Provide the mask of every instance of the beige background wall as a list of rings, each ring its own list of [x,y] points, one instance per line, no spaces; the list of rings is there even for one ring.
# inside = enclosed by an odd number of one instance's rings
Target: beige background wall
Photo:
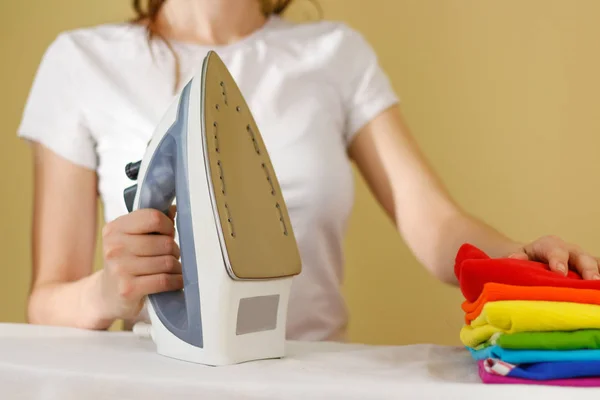
[[[600,37],[600,2],[593,0],[320,0],[325,18],[345,21],[363,33],[380,55],[381,62],[403,100],[403,109],[419,143],[453,194],[465,207],[509,234],[527,241],[545,233],[555,233],[578,242],[600,256],[599,162],[600,131],[600,56],[597,48]],[[31,170],[28,148],[16,139],[15,132],[32,78],[44,49],[60,31],[105,22],[119,21],[130,15],[129,1],[120,0],[0,1],[0,117],[1,125],[0,148],[2,229],[0,233],[1,276],[0,281],[0,321],[22,321],[29,276],[29,232],[31,201]],[[347,242],[348,263],[345,290],[352,315],[351,339],[371,343],[394,343],[431,342],[456,344],[461,321],[459,292],[433,281],[415,261],[358,178],[359,192]],[[315,14],[300,1],[290,17],[301,19]]]

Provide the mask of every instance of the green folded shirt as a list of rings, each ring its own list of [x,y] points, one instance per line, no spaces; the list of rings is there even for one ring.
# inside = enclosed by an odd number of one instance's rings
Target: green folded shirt
[[[536,350],[570,350],[593,349],[600,349],[600,330],[590,329],[589,330],[565,331],[541,332],[522,332],[511,334],[498,334],[491,337],[488,341],[477,347],[477,350],[485,348],[489,346],[496,345],[502,348],[507,349]]]

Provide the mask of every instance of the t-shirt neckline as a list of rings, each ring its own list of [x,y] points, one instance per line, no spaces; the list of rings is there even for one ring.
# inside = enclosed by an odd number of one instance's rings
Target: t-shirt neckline
[[[268,17],[263,25],[249,34],[234,42],[220,45],[213,45],[199,44],[192,42],[168,39],[170,45],[177,50],[190,50],[194,51],[201,50],[213,50],[219,52],[226,51],[237,48],[243,45],[256,40],[264,36],[264,34],[281,18],[278,16],[272,15]]]

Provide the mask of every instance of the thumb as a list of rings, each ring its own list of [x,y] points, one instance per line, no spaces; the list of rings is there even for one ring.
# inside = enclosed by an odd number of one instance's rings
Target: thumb
[[[176,214],[176,205],[172,205],[169,209],[167,214],[170,219],[174,221]]]
[[[522,260],[527,261],[525,260],[529,260],[529,257],[526,252],[522,249],[519,250],[508,255],[508,258]]]

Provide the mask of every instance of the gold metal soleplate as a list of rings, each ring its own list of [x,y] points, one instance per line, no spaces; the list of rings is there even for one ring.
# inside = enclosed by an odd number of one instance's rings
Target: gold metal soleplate
[[[203,96],[205,139],[205,155],[208,161],[210,176],[222,232],[222,244],[228,268],[234,279],[271,279],[298,275],[301,271],[301,260],[285,202],[262,137],[251,113],[239,89],[222,60],[216,53],[210,52],[207,56],[204,67]]]

